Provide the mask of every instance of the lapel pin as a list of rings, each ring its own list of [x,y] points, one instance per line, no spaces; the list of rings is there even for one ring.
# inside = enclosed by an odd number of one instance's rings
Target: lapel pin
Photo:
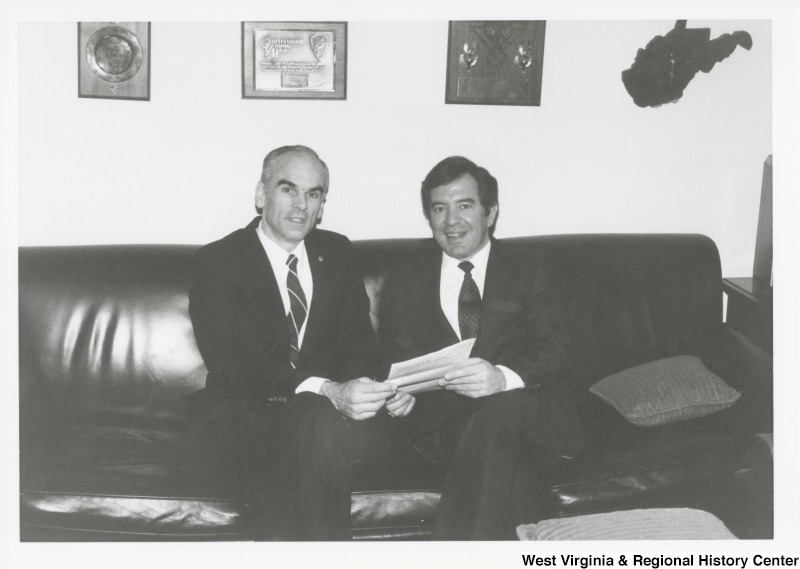
[[[324,258],[323,260],[323,256],[319,256],[318,259],[319,262],[323,262]]]

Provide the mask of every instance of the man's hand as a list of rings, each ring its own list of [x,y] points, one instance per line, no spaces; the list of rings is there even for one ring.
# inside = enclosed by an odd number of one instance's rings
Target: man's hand
[[[396,386],[392,384],[372,381],[368,378],[364,377],[341,383],[331,381],[325,382],[320,389],[320,394],[328,397],[339,412],[348,417],[357,420],[363,420],[374,416],[385,403],[387,398],[392,397],[396,392]]]
[[[413,408],[415,403],[415,398],[413,395],[406,393],[396,393],[394,397],[386,401],[386,409],[392,417],[403,417],[409,414]]]
[[[487,361],[480,358],[470,358],[464,367],[447,373],[444,378],[439,380],[439,386],[465,396],[475,398],[493,394],[505,390],[506,384],[505,376],[502,371]]]

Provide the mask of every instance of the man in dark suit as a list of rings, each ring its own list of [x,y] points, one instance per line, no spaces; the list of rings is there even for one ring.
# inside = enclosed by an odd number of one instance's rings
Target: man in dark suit
[[[194,400],[192,427],[199,445],[208,445],[218,453],[212,462],[225,464],[220,476],[239,488],[246,499],[253,500],[262,539],[348,539],[350,506],[349,468],[357,421],[372,417],[395,391],[392,386],[372,381],[375,359],[375,340],[369,316],[369,300],[354,261],[352,246],[345,236],[315,228],[322,214],[328,188],[328,168],[314,151],[302,145],[278,148],[266,156],[255,194],[255,206],[261,214],[245,227],[198,250],[189,296],[189,309],[197,343],[209,372],[204,391]]]
[[[385,405],[394,422],[395,436],[429,461],[447,465],[448,470],[439,510],[434,525],[434,539],[514,539],[517,524],[536,520],[541,510],[539,476],[543,467],[577,449],[579,439],[563,378],[569,341],[557,265],[546,251],[513,247],[491,237],[499,210],[496,181],[489,172],[463,157],[450,157],[437,164],[424,180],[421,190],[423,209],[442,253],[419,258],[393,272],[386,283],[384,308],[379,331],[379,346],[384,364],[420,356],[471,337],[477,338],[466,367],[448,373],[438,382],[442,390],[414,395],[399,393]]]

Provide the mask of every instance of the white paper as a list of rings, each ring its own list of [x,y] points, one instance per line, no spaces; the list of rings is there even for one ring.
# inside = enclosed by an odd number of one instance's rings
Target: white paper
[[[438,351],[409,360],[392,364],[387,381],[398,385],[398,391],[405,393],[416,393],[438,389],[438,380],[448,372],[465,366],[475,342],[475,338],[471,338],[450,346]]]

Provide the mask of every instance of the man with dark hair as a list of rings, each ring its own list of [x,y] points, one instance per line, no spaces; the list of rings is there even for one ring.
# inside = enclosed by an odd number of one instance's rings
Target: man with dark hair
[[[476,339],[470,358],[464,368],[447,373],[439,382],[441,390],[414,395],[397,393],[385,406],[394,421],[395,437],[416,456],[449,467],[434,527],[435,539],[514,539],[517,524],[536,520],[541,511],[541,469],[559,457],[576,451],[579,439],[563,376],[569,339],[560,292],[562,279],[553,258],[546,251],[516,247],[491,238],[499,211],[496,179],[466,158],[455,156],[443,160],[433,168],[422,183],[421,196],[425,214],[441,253],[415,260],[389,274],[378,342],[383,364],[414,358],[471,337]]]
[[[463,157],[453,156],[442,161],[428,174],[422,184],[421,197],[423,213],[427,220],[431,222],[431,192],[434,188],[445,185],[466,175],[471,176],[477,184],[479,203],[487,215],[495,208],[494,214],[495,218],[489,226],[489,234],[493,235],[496,226],[497,216],[499,212],[498,193],[498,184],[496,179],[484,168]]]
[[[255,504],[256,520],[261,539],[329,540],[350,538],[350,444],[360,420],[372,417],[396,391],[393,386],[372,381],[375,363],[375,340],[369,315],[369,301],[349,242],[345,236],[314,228],[321,218],[328,189],[328,168],[313,150],[302,145],[276,148],[264,159],[261,177],[256,187],[255,205],[260,214],[244,228],[198,250],[189,296],[189,309],[197,343],[208,370],[205,389],[192,401],[195,443],[212,448],[207,466],[224,465],[219,475]]]

